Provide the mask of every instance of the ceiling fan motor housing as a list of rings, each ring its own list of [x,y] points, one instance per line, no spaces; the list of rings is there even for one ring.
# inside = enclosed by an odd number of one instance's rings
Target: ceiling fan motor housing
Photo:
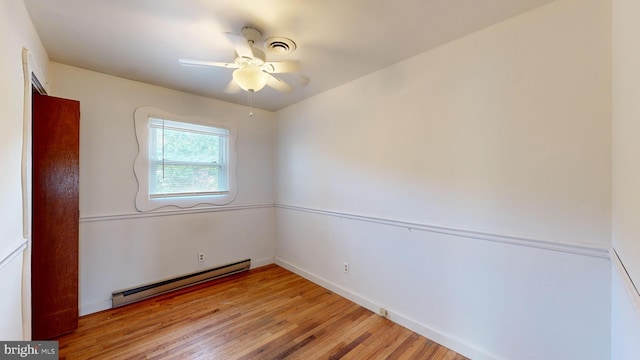
[[[246,26],[241,29],[241,33],[243,37],[249,41],[254,44],[262,38],[262,32],[254,27]]]

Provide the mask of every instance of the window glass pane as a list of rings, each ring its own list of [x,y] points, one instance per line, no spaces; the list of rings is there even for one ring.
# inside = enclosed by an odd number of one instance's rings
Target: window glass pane
[[[164,160],[175,161],[203,162],[216,163],[220,163],[220,136],[212,134],[181,131],[174,129],[170,129],[154,128],[156,147],[154,154],[154,159],[162,159],[164,154]]]
[[[153,173],[150,180],[150,194],[165,194],[186,193],[211,192],[222,191],[219,180],[221,173],[219,166],[173,165],[165,164],[164,167],[160,161],[151,166]]]

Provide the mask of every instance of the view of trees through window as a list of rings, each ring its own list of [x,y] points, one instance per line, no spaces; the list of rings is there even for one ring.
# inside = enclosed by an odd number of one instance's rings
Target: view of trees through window
[[[150,123],[149,195],[175,196],[200,193],[207,194],[228,191],[225,170],[228,131],[224,129],[187,124],[170,121],[158,120]]]

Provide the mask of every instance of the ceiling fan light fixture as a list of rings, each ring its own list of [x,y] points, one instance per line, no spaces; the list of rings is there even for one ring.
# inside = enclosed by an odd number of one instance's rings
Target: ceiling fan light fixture
[[[233,72],[233,78],[236,83],[244,90],[248,92],[256,92],[262,89],[266,84],[268,80],[269,75],[261,70],[258,66],[251,64],[246,64],[246,65],[238,69]]]

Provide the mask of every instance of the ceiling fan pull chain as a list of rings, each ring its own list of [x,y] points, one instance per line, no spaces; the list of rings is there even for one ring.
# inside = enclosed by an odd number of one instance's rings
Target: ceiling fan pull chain
[[[247,92],[249,100],[249,108],[250,106],[249,116],[252,117],[253,115],[252,95],[252,92]]]

